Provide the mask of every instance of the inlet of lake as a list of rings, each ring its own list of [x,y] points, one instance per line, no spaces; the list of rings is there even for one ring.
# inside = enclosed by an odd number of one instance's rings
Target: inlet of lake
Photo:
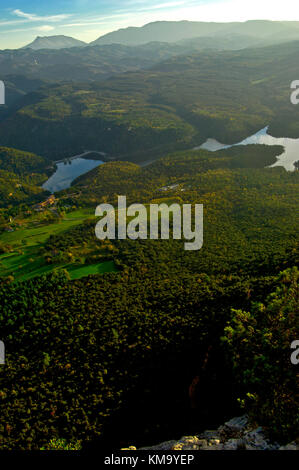
[[[100,165],[104,163],[103,161],[99,160],[94,160],[82,158],[73,158],[73,159],[63,162],[56,163],[57,168],[55,172],[43,185],[43,189],[50,191],[52,193],[60,191],[69,188],[74,180],[81,175],[86,173]]]
[[[259,144],[274,145],[278,145],[283,146],[285,150],[281,155],[277,156],[277,161],[270,167],[280,166],[284,167],[287,171],[295,171],[294,163],[299,160],[299,139],[283,138],[277,138],[268,134],[268,127],[266,127],[255,134],[238,143],[231,145],[223,144],[215,139],[209,139],[202,145],[194,148],[194,150],[203,149],[211,151],[216,151],[239,145]],[[78,177],[86,173],[104,163],[103,161],[84,158],[79,156],[56,164],[57,168],[54,174],[44,183],[43,188],[53,193],[70,187],[72,182]],[[139,166],[145,166],[152,162],[141,162]],[[87,151],[84,155],[88,153]]]
[[[230,148],[234,146],[241,145],[257,144],[274,145],[278,145],[283,146],[285,150],[281,155],[277,156],[277,161],[270,167],[280,166],[284,167],[288,171],[294,171],[295,169],[294,163],[299,160],[299,139],[283,138],[277,138],[272,136],[268,134],[268,125],[255,134],[247,138],[241,142],[236,144],[230,145],[223,144],[214,139],[208,139],[205,143],[198,147],[195,147],[194,150],[203,149],[211,151],[217,151],[223,149]]]

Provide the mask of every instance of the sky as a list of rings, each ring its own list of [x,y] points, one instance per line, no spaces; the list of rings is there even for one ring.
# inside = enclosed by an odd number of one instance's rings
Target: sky
[[[284,20],[299,20],[298,0],[0,0],[0,49],[12,49],[21,47],[31,42],[37,36],[65,35],[89,42],[111,31],[130,26],[141,26],[150,22],[163,20],[172,21],[184,20],[225,22],[230,21],[243,21],[255,19]]]

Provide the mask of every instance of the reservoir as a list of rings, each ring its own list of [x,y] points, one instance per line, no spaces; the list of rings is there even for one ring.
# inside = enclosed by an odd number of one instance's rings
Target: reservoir
[[[193,150],[204,149],[211,151],[215,151],[239,145],[259,144],[272,145],[279,145],[284,147],[285,149],[284,153],[283,153],[277,157],[277,161],[270,167],[280,166],[284,167],[288,171],[294,171],[295,169],[294,163],[299,160],[299,139],[283,138],[277,138],[272,136],[268,134],[268,127],[265,127],[255,134],[247,138],[241,142],[236,144],[230,145],[223,144],[214,139],[209,139],[203,144],[199,147],[197,147]]]
[[[285,150],[281,155],[277,156],[277,161],[270,167],[280,166],[284,167],[287,171],[295,171],[294,163],[299,160],[299,139],[283,138],[277,138],[268,134],[268,127],[265,127],[253,135],[238,143],[231,145],[221,143],[215,139],[210,138],[202,145],[194,148],[194,150],[203,149],[211,151],[215,151],[239,145],[259,144],[272,145],[278,145],[283,146]],[[56,163],[57,168],[54,174],[44,183],[43,188],[53,193],[70,187],[72,182],[78,177],[86,173],[105,162],[99,160],[89,159],[79,156],[65,161]],[[140,166],[145,166],[152,162],[145,162]],[[84,156],[92,152],[86,152],[81,156]]]
[[[63,162],[56,163],[57,168],[55,173],[43,184],[42,188],[49,191],[52,193],[57,192],[61,190],[69,188],[74,180],[81,175],[86,173],[100,165],[104,163],[103,161],[99,160],[94,160],[83,158],[73,158],[73,159]]]

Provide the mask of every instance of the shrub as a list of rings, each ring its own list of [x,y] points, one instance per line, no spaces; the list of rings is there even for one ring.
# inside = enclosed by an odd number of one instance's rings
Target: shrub
[[[292,268],[280,273],[277,279],[277,288],[267,299],[265,303],[254,303],[250,312],[245,312],[241,310],[232,310],[232,317],[225,331],[224,341],[229,345],[232,356],[233,365],[237,378],[244,386],[244,396],[241,400],[248,409],[253,419],[266,428],[272,437],[286,441],[295,438],[298,431],[299,421],[298,403],[299,399],[298,393],[299,375],[290,359],[291,353],[290,344],[298,338],[299,322],[299,295],[298,284],[299,272],[297,268]]]

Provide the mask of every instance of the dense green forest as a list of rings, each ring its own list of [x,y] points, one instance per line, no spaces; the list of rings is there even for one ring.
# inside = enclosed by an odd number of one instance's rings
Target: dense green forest
[[[4,170],[12,172],[22,177],[30,175],[31,177],[34,173],[43,174],[47,173],[48,162],[43,158],[36,155],[10,148],[0,147],[0,160],[1,170]]]
[[[275,340],[267,346],[254,342],[253,350],[258,354],[263,354],[270,365],[275,360],[272,370],[275,375],[265,375],[261,366],[257,369],[250,365],[259,381],[257,386],[251,384],[249,389],[232,379],[229,359],[225,359],[221,338],[224,328],[231,317],[231,308],[249,310],[251,301],[262,301],[265,295],[280,287],[280,280],[270,276],[248,279],[238,276],[213,277],[206,274],[189,275],[182,270],[180,276],[173,276],[166,271],[145,271],[128,270],[119,275],[104,275],[70,283],[62,274],[14,286],[3,284],[1,290],[5,308],[1,315],[1,330],[7,345],[8,365],[1,373],[1,448],[38,448],[54,437],[62,437],[70,441],[102,440],[114,448],[127,441],[143,442],[187,430],[190,425],[187,415],[198,419],[196,427],[218,419],[232,410],[231,400],[254,390],[259,400],[267,394],[264,410],[258,409],[259,423],[268,425],[280,437],[291,438],[296,430],[294,403],[296,399],[296,375],[288,359],[289,344],[281,344],[278,354]],[[201,375],[201,367],[210,349],[209,369],[202,376],[204,383],[198,392],[198,408],[188,411],[188,387],[195,375]],[[272,428],[273,420],[273,403],[277,403],[277,410],[284,406],[284,414],[274,413],[276,428]],[[296,331],[296,318],[288,320],[290,338]],[[277,379],[281,380],[279,390],[268,386]],[[249,343],[246,357],[248,364],[252,356]],[[288,399],[284,398],[284,390],[288,390]],[[236,340],[240,341],[240,331]],[[285,319],[289,313],[284,311]]]
[[[298,74],[299,42],[241,50],[206,50],[202,38],[175,44],[156,43],[133,47],[110,45],[54,50],[0,52],[0,60],[7,75],[8,100],[0,115],[0,339],[6,346],[6,366],[0,366],[0,448],[33,450],[53,448],[114,449],[129,445],[148,445],[217,426],[233,416],[248,412],[251,422],[264,427],[270,438],[286,444],[298,436],[298,371],[290,361],[292,341],[298,339],[299,323],[298,275],[298,196],[299,180],[298,161],[292,173],[273,165],[284,150],[282,146],[240,145],[214,152],[193,149],[211,137],[228,144],[239,142],[268,125],[271,135],[299,138],[299,108],[290,103],[290,84]],[[97,204],[105,203],[117,204],[118,195],[126,195],[128,204],[204,204],[204,244],[200,251],[184,251],[184,240],[98,240],[95,235]],[[106,163],[75,179],[69,188],[55,193],[51,200],[41,186],[55,170],[54,162],[86,151],[107,153]],[[73,73],[72,80],[62,81]]]
[[[17,206],[21,203],[28,204],[42,200],[46,196],[47,192],[42,190],[41,186],[47,179],[50,174],[53,170],[49,169],[49,163],[43,158],[33,154],[14,149],[15,148],[0,147],[0,216],[1,214],[1,209],[11,207]]]
[[[205,51],[188,55],[174,56],[146,70],[116,75],[102,82],[53,84],[39,89],[26,96],[26,103],[21,101],[0,124],[0,140],[2,144],[37,153],[51,160],[76,154],[86,149],[103,151],[126,160],[141,161],[178,149],[191,148],[193,143],[199,145],[211,136],[225,143],[236,143],[270,124],[270,135],[298,137],[298,108],[290,103],[290,85],[297,73],[298,42],[268,47],[235,51]]]
[[[100,445],[115,448],[130,444],[145,445],[220,423],[234,413],[246,411],[276,439],[285,442],[295,437],[298,424],[297,394],[298,378],[290,361],[290,343],[298,330],[298,255],[298,220],[295,216],[298,202],[298,172],[287,172],[282,168],[263,168],[273,162],[282,149],[256,145],[237,147],[213,153],[206,151],[184,151],[171,154],[144,168],[129,162],[108,163],[79,178],[70,190],[62,191],[62,204],[85,205],[94,209],[99,202],[116,202],[118,194],[126,194],[129,202],[204,203],[204,247],[198,252],[184,252],[181,240],[101,242],[94,237],[95,218],[87,217],[85,222],[46,238],[41,254],[53,268],[72,253],[79,263],[83,252],[86,265],[103,260],[114,260],[117,272],[91,276],[72,281],[63,269],[19,283],[3,276],[1,283],[0,327],[7,353],[7,366],[1,370],[0,415],[1,449],[45,449],[53,439],[64,439],[67,445],[91,449]],[[188,388],[197,375],[200,379],[190,405]]]

